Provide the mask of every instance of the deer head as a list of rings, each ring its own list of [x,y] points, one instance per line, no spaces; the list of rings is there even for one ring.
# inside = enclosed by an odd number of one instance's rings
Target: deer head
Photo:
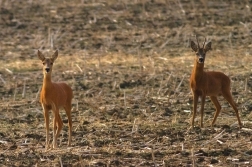
[[[191,43],[191,48],[192,48],[195,53],[196,51],[197,61],[199,63],[204,63],[206,54],[206,52],[212,49],[211,46],[211,42],[208,42],[205,46],[206,38],[205,39],[204,44],[203,42],[203,47],[201,48],[199,44],[197,36],[196,35],[197,44],[199,45],[196,45],[192,40]]]
[[[56,52],[50,57],[52,58],[45,58],[45,57],[38,49],[38,53],[37,54],[39,59],[42,61],[43,65],[43,73],[46,74],[51,73],[54,61],[57,59],[58,55],[58,50],[54,51]]]

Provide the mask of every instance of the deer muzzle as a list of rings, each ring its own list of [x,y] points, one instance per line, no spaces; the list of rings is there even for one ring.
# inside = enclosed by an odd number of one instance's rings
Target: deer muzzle
[[[46,69],[45,67],[45,71],[48,73],[50,70],[50,68],[48,66]]]
[[[199,63],[204,63],[204,58],[203,57],[199,57],[198,61],[199,59]]]

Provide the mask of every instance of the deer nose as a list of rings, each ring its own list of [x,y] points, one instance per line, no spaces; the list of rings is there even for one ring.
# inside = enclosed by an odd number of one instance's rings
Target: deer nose
[[[50,68],[48,67],[46,68],[45,69],[47,73],[50,71]]]
[[[204,62],[204,58],[200,57],[199,60],[200,63],[203,63]]]

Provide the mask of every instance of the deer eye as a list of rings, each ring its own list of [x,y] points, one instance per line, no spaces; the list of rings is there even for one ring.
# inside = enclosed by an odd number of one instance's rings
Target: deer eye
[[[45,65],[45,62],[41,63],[44,65]]]
[[[199,56],[199,53],[196,53],[197,56]]]

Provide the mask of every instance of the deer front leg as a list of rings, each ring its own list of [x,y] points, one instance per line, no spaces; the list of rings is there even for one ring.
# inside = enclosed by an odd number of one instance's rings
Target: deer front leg
[[[42,106],[44,113],[45,124],[46,130],[46,144],[45,142],[46,146],[45,145],[46,149],[47,150],[48,150],[50,146],[49,145],[49,110],[45,107],[42,105]]]
[[[193,93],[193,113],[191,125],[193,129],[194,127],[194,120],[196,115],[197,109],[198,100],[199,96],[195,93]]]
[[[59,109],[57,109],[57,112],[55,112],[53,123],[54,125],[53,130],[54,128],[53,133],[53,148],[57,148],[57,139],[62,129],[63,125],[63,123],[59,114]]]
[[[206,96],[204,95],[202,95],[201,98],[201,122],[200,125],[202,129],[203,127],[203,120],[204,110],[205,100]]]

